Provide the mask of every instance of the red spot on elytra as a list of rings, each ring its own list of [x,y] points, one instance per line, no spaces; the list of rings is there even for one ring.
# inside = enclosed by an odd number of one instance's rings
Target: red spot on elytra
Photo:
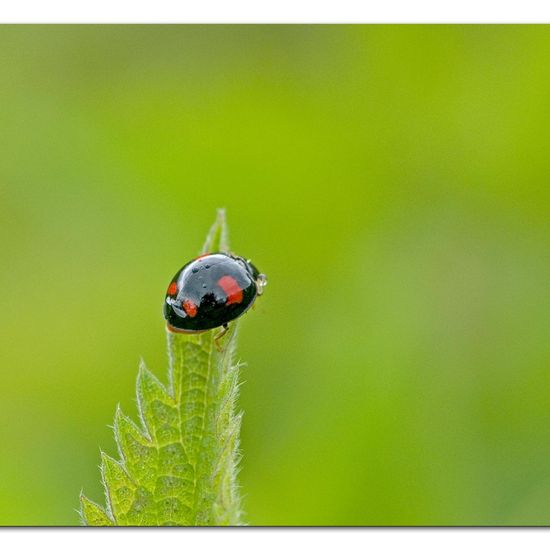
[[[242,302],[243,298],[243,291],[237,282],[233,277],[227,275],[219,278],[218,284],[224,291],[227,297],[226,305],[230,305],[234,303],[238,304]]]
[[[171,283],[168,288],[167,293],[170,296],[175,296],[177,293],[177,284],[175,281]]]
[[[190,300],[187,299],[182,301],[182,306],[187,315],[192,318],[196,316],[197,312],[197,307],[195,303]]]

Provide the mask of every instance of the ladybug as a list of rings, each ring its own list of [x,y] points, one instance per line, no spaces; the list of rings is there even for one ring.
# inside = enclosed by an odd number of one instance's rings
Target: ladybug
[[[167,322],[167,329],[173,332],[196,333],[219,327],[224,328],[216,337],[216,341],[227,331],[229,322],[239,317],[251,307],[257,296],[262,294],[267,279],[253,264],[242,257],[220,252],[202,255],[187,263],[175,274],[167,289],[164,305],[164,316]]]

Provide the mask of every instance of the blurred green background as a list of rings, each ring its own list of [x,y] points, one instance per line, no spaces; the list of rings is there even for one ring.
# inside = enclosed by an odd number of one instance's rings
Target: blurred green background
[[[76,524],[79,491],[101,501],[99,449],[116,452],[110,426],[117,401],[135,418],[134,387],[140,355],[157,375],[166,380],[165,332],[161,309],[166,284],[178,268],[197,253],[219,206],[227,207],[233,250],[250,258],[270,276],[266,295],[241,323],[239,356],[249,364],[243,371],[242,487],[248,522],[255,525],[550,524],[550,348],[549,344],[550,26],[4,26],[0,28],[0,473],[0,524]]]

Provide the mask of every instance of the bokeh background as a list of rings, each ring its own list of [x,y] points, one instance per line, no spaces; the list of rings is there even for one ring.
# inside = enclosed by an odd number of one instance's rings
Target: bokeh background
[[[243,371],[242,487],[248,522],[257,525],[441,525],[550,524],[550,349],[549,344],[550,26],[1,26],[0,39],[0,524],[76,525],[79,491],[101,502],[99,449],[116,452],[110,426],[117,401],[135,418],[134,385],[140,356],[165,381],[167,363],[161,306],[166,285],[175,271],[198,251],[219,206],[227,207],[233,250],[253,259],[270,277],[266,294],[241,322],[239,356],[249,364]]]

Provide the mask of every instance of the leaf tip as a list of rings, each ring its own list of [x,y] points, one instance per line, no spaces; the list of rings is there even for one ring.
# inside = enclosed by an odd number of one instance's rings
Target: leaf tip
[[[118,434],[120,430],[120,425],[123,414],[120,403],[117,403],[115,410],[114,420],[112,428],[114,432],[116,442],[118,443]]]
[[[82,489],[79,497],[80,503],[80,510],[76,510],[80,516],[82,525],[87,526],[110,526],[114,525],[114,520],[110,514],[99,505],[91,500],[83,494]]]
[[[218,208],[216,214],[216,219],[211,227],[201,252],[202,254],[217,252],[229,252],[228,234],[225,208]]]
[[[113,465],[116,461],[115,459],[110,456],[105,452],[101,450],[100,453],[100,458],[101,462],[100,465],[100,469],[103,475],[106,473],[107,469]]]
[[[222,207],[217,209],[217,223],[221,226],[225,225],[226,221],[226,207]]]

